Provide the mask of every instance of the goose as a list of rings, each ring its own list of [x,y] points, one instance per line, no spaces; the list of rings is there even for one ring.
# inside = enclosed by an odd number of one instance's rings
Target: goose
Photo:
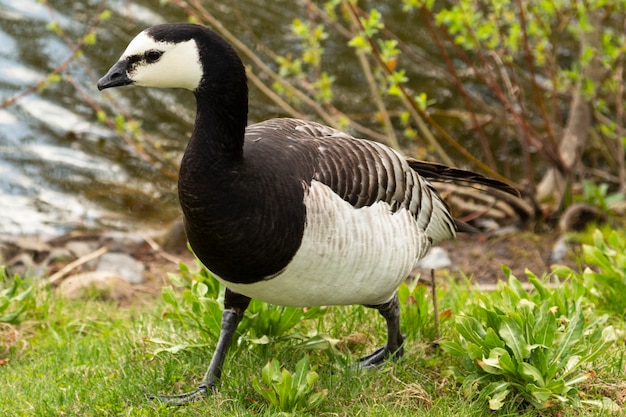
[[[403,355],[403,336],[400,330],[400,310],[396,290],[418,261],[437,243],[455,237],[457,231],[470,231],[472,227],[452,218],[446,205],[429,180],[461,180],[515,192],[509,185],[471,172],[405,157],[383,144],[355,138],[338,130],[310,121],[288,118],[276,118],[247,126],[248,94],[245,68],[233,47],[213,31],[203,26],[189,23],[168,23],[151,27],[138,34],[129,44],[119,59],[97,83],[98,90],[129,85],[192,90],[196,100],[196,115],[194,127],[180,164],[178,190],[188,241],[196,256],[226,287],[220,336],[206,373],[197,389],[182,394],[155,396],[168,403],[183,404],[209,395],[216,388],[233,335],[251,299],[284,306],[363,305],[377,309],[387,323],[387,341],[381,348],[360,359],[359,365],[364,368],[374,367]]]

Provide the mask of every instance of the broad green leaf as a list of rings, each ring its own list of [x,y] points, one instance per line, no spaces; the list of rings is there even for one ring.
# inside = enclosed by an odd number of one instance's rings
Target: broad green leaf
[[[489,409],[493,410],[497,410],[501,409],[504,404],[504,401],[510,392],[510,390],[506,390],[506,389],[498,392],[494,395],[488,400]]]
[[[511,376],[518,377],[517,370],[518,368],[516,364],[509,354],[505,349],[502,349],[502,353],[499,357],[499,363],[501,367],[507,374]]]
[[[466,353],[468,357],[472,360],[481,359],[487,352],[488,354],[487,350],[473,343],[467,343],[466,349]]]
[[[595,407],[601,410],[605,410],[616,415],[624,410],[611,399],[604,396],[601,400],[585,400],[581,401],[581,403]]]
[[[294,378],[293,382],[295,387],[307,386],[306,379],[307,381],[307,374],[310,370],[310,366],[309,357],[305,355],[304,357],[297,362],[294,374],[293,376]]]
[[[535,316],[535,319],[533,325],[533,342],[548,348],[552,346],[557,330],[557,326],[556,319],[550,308],[551,307],[549,302],[544,302]]]
[[[472,317],[466,316],[457,316],[456,321],[456,329],[466,340],[471,342],[478,346],[483,346],[484,342],[484,338],[486,334],[485,330],[479,321]]]
[[[517,321],[510,317],[503,317],[501,325],[499,329],[499,333],[506,345],[511,351],[518,362],[522,362],[527,357],[529,353],[523,333]]]
[[[527,292],[523,287],[521,283],[514,275],[510,274],[508,277],[508,285],[511,290],[515,293],[515,295],[521,299],[529,299],[529,296]]]
[[[308,372],[306,376],[306,381],[308,386],[311,387],[319,380],[319,375],[314,371],[310,371],[312,372]]]
[[[543,387],[539,387],[534,384],[530,383],[526,385],[526,391],[531,394],[535,402],[540,405],[536,408],[543,408],[549,405],[547,403],[551,398],[553,394],[551,390]]]
[[[487,400],[490,409],[496,410],[500,408],[504,405],[504,400],[510,392],[509,388],[511,383],[502,381],[497,381],[489,384],[483,388],[480,394],[480,397]]]
[[[20,280],[16,277],[13,281],[12,279],[11,285],[5,289],[0,292],[0,296],[3,296],[8,298],[12,298],[16,291],[19,285]]]
[[[540,387],[545,387],[545,382],[544,377],[539,370],[530,364],[526,362],[522,362],[519,366],[518,372],[528,381],[536,383]]]
[[[24,300],[32,295],[32,292],[34,287],[31,285],[25,290],[12,298],[13,301],[15,301],[19,302],[24,301]]]
[[[15,324],[15,323],[21,314],[25,311],[26,308],[27,307],[23,305],[17,310],[0,317],[0,323],[2,323]]]
[[[162,298],[166,303],[171,305],[175,307],[178,304],[172,287],[170,286],[166,286],[162,288]]]
[[[279,399],[280,406],[282,410],[290,410],[293,405],[293,394],[296,392],[293,388],[293,378],[290,372],[285,369],[283,369],[281,373],[281,378],[280,382],[274,384],[274,386],[278,395]]]
[[[208,290],[208,286],[205,284],[201,282],[197,282],[195,285],[194,292],[198,297],[203,297],[207,294]]]
[[[462,357],[466,355],[467,351],[466,352],[466,347],[464,346],[460,343],[456,341],[451,341],[453,342],[444,342],[440,343],[440,345],[444,350],[445,352],[449,353],[454,356]]]
[[[490,327],[486,329],[486,333],[484,339],[484,347],[488,349],[503,348],[505,344],[493,328]]]
[[[327,335],[316,335],[311,337],[307,337],[303,342],[297,345],[297,347],[307,350],[327,350],[337,345],[337,343],[341,340],[332,338]]]
[[[277,363],[276,359],[273,359],[267,363],[262,369],[262,377],[264,384],[270,386],[273,384],[274,380],[275,372],[275,368],[274,364],[278,364]]]
[[[571,352],[573,345],[581,339],[583,334],[584,318],[582,313],[581,300],[576,301],[576,309],[574,314],[567,326],[566,331],[558,342],[557,348],[553,351],[550,351],[553,355],[549,363],[549,368],[548,375],[551,377],[561,370],[567,363],[568,358]]]
[[[496,375],[500,375],[503,373],[499,365],[499,361],[496,359],[485,358],[481,360],[477,360],[478,366],[485,372],[489,374]]]

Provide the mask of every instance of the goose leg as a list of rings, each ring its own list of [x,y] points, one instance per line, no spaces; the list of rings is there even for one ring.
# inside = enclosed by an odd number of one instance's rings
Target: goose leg
[[[360,367],[365,369],[374,367],[379,365],[389,358],[396,359],[402,356],[404,352],[402,345],[404,338],[400,331],[400,309],[397,294],[388,302],[380,305],[368,305],[368,307],[377,309],[386,320],[387,328],[387,343],[382,347],[367,356],[360,358],[359,363]]]
[[[248,306],[251,299],[226,289],[220,334],[215,351],[207,370],[200,384],[195,390],[177,395],[149,394],[146,396],[151,399],[158,399],[167,404],[174,405],[184,405],[201,399],[210,394],[210,391],[215,390],[217,382],[221,378],[222,369],[228,349],[238,325],[243,317],[244,311]]]

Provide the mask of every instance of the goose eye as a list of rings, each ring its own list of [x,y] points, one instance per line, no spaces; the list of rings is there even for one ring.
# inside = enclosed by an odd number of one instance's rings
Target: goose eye
[[[154,50],[150,50],[145,53],[145,58],[147,63],[153,63],[157,61],[161,57],[163,53],[162,51]]]

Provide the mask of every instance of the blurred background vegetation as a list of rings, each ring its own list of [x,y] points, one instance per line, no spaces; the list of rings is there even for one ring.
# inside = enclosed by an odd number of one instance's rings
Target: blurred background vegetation
[[[118,57],[131,37],[147,26],[168,21],[188,20],[210,26],[236,46],[248,68],[251,102],[250,123],[279,115],[313,119],[362,137],[383,142],[415,157],[475,170],[510,182],[522,189],[524,201],[504,200],[500,194],[486,198],[443,184],[442,188],[462,215],[479,215],[503,205],[494,218],[552,225],[567,207],[582,201],[620,215],[626,183],[624,151],[624,53],[626,49],[624,1],[476,1],[442,2],[407,0],[390,5],[374,1],[292,1],[236,0],[225,4],[195,0],[143,1],[69,2],[61,0],[20,2],[0,0],[1,36],[8,40],[0,53],[0,89],[3,99],[0,111],[0,172],[6,173],[0,184],[7,216],[2,225],[6,231],[48,233],[80,227],[122,227],[151,225],[178,216],[175,189],[177,165],[193,122],[194,106],[190,93],[127,89],[99,94],[94,83]]]

